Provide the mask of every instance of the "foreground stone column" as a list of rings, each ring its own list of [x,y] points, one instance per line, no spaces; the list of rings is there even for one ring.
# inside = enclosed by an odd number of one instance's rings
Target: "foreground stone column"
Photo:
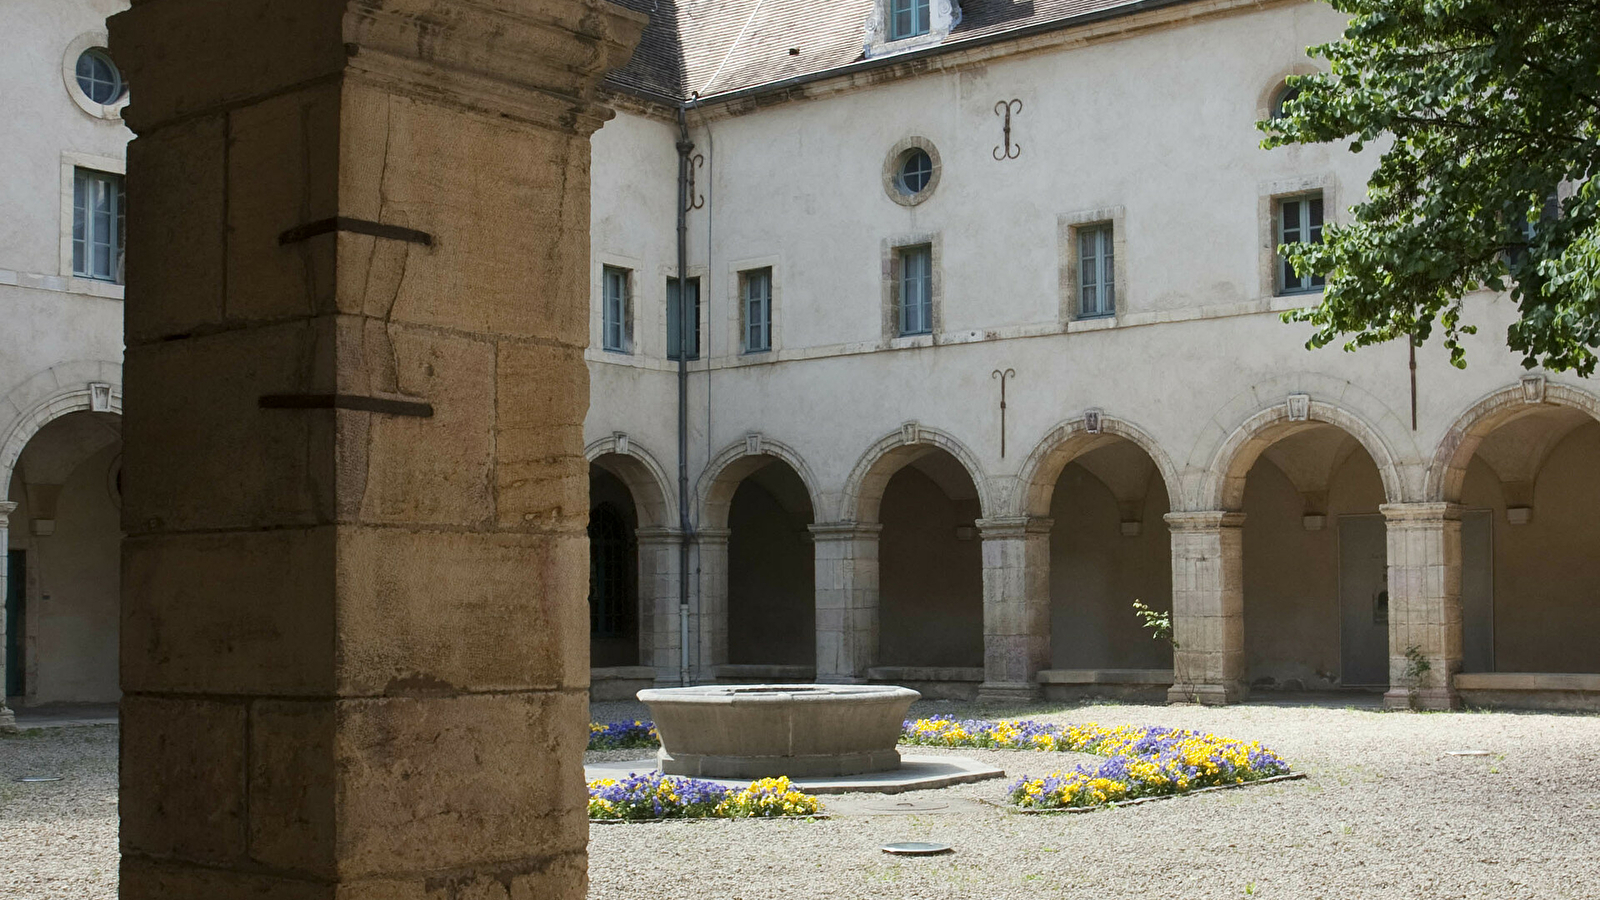
[[[625,59],[644,18],[593,0],[144,0],[111,19],[112,49],[133,87],[126,323],[121,780],[121,896],[127,900],[583,897],[587,833],[582,775],[588,670],[585,458],[589,135],[609,114],[591,99],[604,69]]]
[[[681,683],[679,580],[681,532],[675,528],[646,527],[636,530],[640,610],[641,664],[655,668],[657,686],[673,686]]]
[[[0,501],[0,734],[18,733],[14,711],[7,706],[3,681],[7,665],[7,636],[12,625],[7,619],[3,600],[9,588],[9,517],[15,510],[18,504],[10,501]]]
[[[1000,702],[1031,700],[1043,695],[1037,679],[1038,672],[1049,667],[1051,657],[1050,634],[1049,554],[1050,519],[1037,517],[1007,517],[977,520],[976,524],[981,536],[984,613],[984,681],[979,690],[978,700]]]
[[[1169,701],[1221,704],[1239,701],[1247,697],[1243,645],[1243,578],[1242,537],[1243,513],[1220,511],[1171,512],[1164,517],[1171,534],[1173,592],[1173,629],[1177,647],[1174,653],[1174,683],[1169,692]]]
[[[879,541],[882,525],[845,522],[808,525],[813,540],[816,644],[816,679],[822,683],[865,683],[868,669],[876,664],[879,632]]]
[[[1461,508],[1453,504],[1440,502],[1390,504],[1379,506],[1386,519],[1389,603],[1390,687],[1384,698],[1387,707],[1437,710],[1458,708],[1461,702],[1454,686],[1454,676],[1461,671],[1463,658],[1462,611]]]
[[[716,668],[728,662],[728,605],[729,549],[730,529],[705,528],[695,534],[695,546],[699,583],[697,600],[691,619],[690,634],[691,646],[695,648],[691,676],[698,684],[716,681]]]

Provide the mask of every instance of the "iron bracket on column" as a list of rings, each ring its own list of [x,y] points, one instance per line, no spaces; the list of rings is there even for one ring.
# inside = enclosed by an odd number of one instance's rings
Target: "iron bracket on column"
[[[431,403],[349,394],[328,394],[290,394],[264,395],[259,398],[259,407],[265,409],[341,409],[410,417],[431,418],[435,412]]]
[[[433,246],[432,234],[415,229],[346,216],[336,216],[293,227],[281,233],[278,240],[280,246],[299,242],[327,233],[346,232]]]

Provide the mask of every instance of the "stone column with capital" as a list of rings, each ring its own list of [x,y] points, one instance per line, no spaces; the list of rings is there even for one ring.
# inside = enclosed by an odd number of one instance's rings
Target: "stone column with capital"
[[[640,617],[641,664],[653,667],[656,672],[656,684],[663,687],[681,685],[680,625],[679,578],[681,530],[664,527],[643,527],[636,531]]]
[[[868,671],[877,661],[880,616],[878,549],[882,525],[848,522],[810,524],[809,528],[814,548],[816,644],[816,679],[823,683],[865,683]]]
[[[1043,694],[1037,673],[1049,667],[1051,656],[1050,633],[1049,537],[1052,521],[1046,518],[1021,516],[977,520],[976,524],[982,541],[982,575],[984,611],[984,680],[977,695],[980,701],[1005,702],[1037,699]]]
[[[1247,694],[1243,639],[1243,513],[1222,511],[1169,512],[1165,517],[1171,535],[1174,656],[1174,683],[1169,692],[1169,701],[1223,704],[1243,700]]]
[[[16,510],[18,503],[9,501],[0,501],[0,598],[5,598],[9,589],[9,516]],[[18,732],[14,711],[6,704],[5,685],[0,682],[0,734],[13,734]],[[7,639],[11,625],[7,619],[3,601],[0,601],[0,680],[4,677],[8,661],[6,653]]]
[[[698,683],[709,683],[716,680],[716,668],[728,663],[728,610],[729,548],[730,530],[706,528],[695,532],[694,559],[699,576],[699,592],[691,611],[690,640],[694,653],[691,659],[691,679]]]
[[[1438,502],[1386,504],[1379,507],[1385,518],[1387,537],[1389,606],[1390,688],[1384,699],[1389,708],[1453,709],[1461,706],[1453,678],[1461,670],[1463,657],[1462,606],[1461,508],[1454,504]]]
[[[646,18],[597,0],[141,0],[110,19],[111,49],[131,84],[127,254],[121,663],[120,896],[126,900],[258,897],[345,900],[534,897],[577,900],[585,895],[587,827],[582,765],[588,723],[587,474],[582,435],[587,396],[590,135],[611,115],[594,97],[605,70],[626,60]]]

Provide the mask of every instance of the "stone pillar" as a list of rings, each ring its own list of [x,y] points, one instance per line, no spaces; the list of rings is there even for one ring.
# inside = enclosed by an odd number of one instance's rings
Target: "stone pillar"
[[[111,45],[132,86],[127,279],[124,450],[120,896],[125,900],[257,897],[345,900],[585,896],[587,825],[581,766],[587,731],[587,473],[581,432],[587,403],[589,136],[610,113],[592,99],[603,71],[625,59],[645,19],[596,0],[142,0],[110,20]]]
[[[641,663],[656,669],[656,685],[661,686],[681,685],[679,578],[681,531],[675,528],[645,527],[636,531],[640,614]]]
[[[691,616],[690,638],[696,654],[691,659],[692,666],[691,677],[698,683],[710,683],[716,680],[716,668],[728,662],[728,584],[729,570],[728,551],[731,530],[705,528],[695,533],[695,547],[699,582],[698,601]]]
[[[876,664],[880,621],[878,553],[881,525],[846,522],[808,525],[813,540],[816,644],[816,679],[822,683],[865,683],[868,669]]]
[[[1169,701],[1221,704],[1242,700],[1246,695],[1243,637],[1243,574],[1242,537],[1243,513],[1220,511],[1171,512],[1165,516],[1171,535],[1173,590],[1174,682],[1169,692]]]
[[[1386,519],[1388,566],[1390,671],[1390,689],[1385,695],[1386,707],[1407,708],[1414,704],[1421,709],[1437,710],[1458,708],[1461,702],[1454,686],[1454,676],[1461,671],[1463,655],[1462,621],[1461,508],[1453,504],[1438,502],[1389,504],[1379,507]]]
[[[978,692],[978,700],[1000,702],[1034,700],[1043,695],[1037,672],[1049,667],[1051,657],[1050,632],[1049,541],[1052,519],[1025,516],[984,519],[975,522],[981,536],[984,615],[984,681]]]
[[[13,734],[18,732],[14,712],[7,706],[3,681],[8,661],[6,652],[7,638],[11,625],[7,619],[3,600],[9,589],[9,515],[15,511],[18,504],[10,501],[0,501],[0,734]]]

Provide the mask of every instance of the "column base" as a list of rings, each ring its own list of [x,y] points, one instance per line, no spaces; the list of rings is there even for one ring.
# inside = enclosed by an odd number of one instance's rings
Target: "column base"
[[[1248,697],[1248,688],[1241,684],[1174,684],[1167,692],[1168,703],[1197,703],[1202,705],[1217,706],[1226,705],[1243,701]]]
[[[0,734],[19,734],[20,730],[16,723],[14,712],[3,702],[0,702]]]
[[[985,681],[980,685],[976,699],[979,703],[1012,703],[1035,702],[1043,698],[1042,686],[1036,683],[1018,682],[997,682]]]
[[[1440,711],[1457,710],[1461,708],[1461,700],[1459,695],[1454,689],[1444,688],[1430,688],[1420,689],[1414,692],[1403,688],[1396,688],[1384,693],[1384,707],[1391,710],[1402,710],[1413,709],[1421,711]]]

